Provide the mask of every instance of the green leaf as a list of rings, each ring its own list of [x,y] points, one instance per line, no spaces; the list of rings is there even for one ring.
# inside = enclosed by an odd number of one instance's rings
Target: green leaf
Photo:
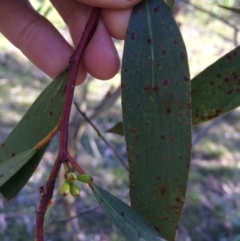
[[[122,201],[102,188],[94,184],[93,184],[92,188],[95,196],[109,218],[113,223],[116,228],[127,241],[166,241],[161,238],[158,232],[152,227],[134,210]]]
[[[7,181],[18,171],[23,167],[23,165],[27,163],[36,152],[36,150],[32,149],[30,149],[15,156],[4,162],[0,164],[0,187]]]
[[[229,7],[221,5],[218,5],[219,7],[224,9],[229,10],[236,13],[240,13],[240,8]]]
[[[179,29],[168,8],[162,0],[145,0],[134,8],[127,33],[124,50],[122,70],[122,101],[124,130],[128,153],[131,206],[138,212],[169,241],[174,239],[184,202],[189,169],[191,145],[191,121],[190,116],[191,112],[189,70],[186,50]]]
[[[232,110],[240,105],[240,70],[239,66],[240,60],[240,47],[237,47],[218,60],[203,71],[192,80],[192,101],[193,107],[192,112],[193,124],[198,124],[205,121],[212,119]]]
[[[164,0],[164,1],[169,8],[171,12],[173,12],[174,4],[175,4],[175,0]]]
[[[120,122],[119,122],[111,128],[108,130],[107,131],[107,132],[116,134],[120,135],[124,135],[123,130],[123,125],[122,121]]]
[[[67,82],[68,72],[65,71],[52,82],[49,85],[40,95],[26,113],[21,120],[10,134],[5,141],[0,144],[0,165],[6,162],[14,155],[16,156],[21,153],[32,148],[40,141],[49,134],[59,121],[62,111],[66,86]],[[8,199],[12,198],[17,194],[30,178],[38,165],[45,151],[46,147],[44,147],[36,153],[22,169],[0,188],[0,192]]]
[[[210,120],[226,113],[240,106],[240,70],[239,66],[240,60],[240,47],[237,47],[219,59],[211,65],[204,70],[192,80],[192,119],[193,125],[199,124],[205,121],[209,121]],[[121,121],[107,131],[115,134],[124,135],[123,130],[123,125]]]

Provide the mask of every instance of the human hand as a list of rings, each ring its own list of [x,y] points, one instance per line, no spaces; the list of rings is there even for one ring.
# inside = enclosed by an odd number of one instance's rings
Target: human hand
[[[114,76],[118,71],[120,63],[118,54],[112,41],[111,37],[119,39],[124,39],[131,12],[131,7],[142,0],[51,0],[53,5],[59,13],[68,26],[74,45],[78,44],[93,7],[98,7],[102,8],[101,17],[95,32],[91,40],[84,53],[80,66],[77,81],[78,84],[82,83],[86,77],[86,74],[89,73],[96,78],[101,79],[108,79]],[[28,59],[44,72],[52,78],[54,78],[67,67],[69,58],[72,54],[74,50],[49,21],[35,11],[30,4],[28,0],[0,0],[0,32],[7,37],[9,41],[19,48]]]

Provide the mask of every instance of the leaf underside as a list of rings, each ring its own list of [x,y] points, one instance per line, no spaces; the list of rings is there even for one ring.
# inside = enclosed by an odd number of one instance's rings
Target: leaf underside
[[[177,25],[165,3],[161,0],[144,0],[134,8],[127,33],[124,50],[122,72],[122,101],[124,130],[128,153],[131,205],[139,213],[168,240],[173,241],[183,206],[189,169],[191,145],[191,120],[190,81],[186,49]]]
[[[127,241],[167,241],[160,237],[159,233],[152,227],[134,210],[122,201],[102,188],[94,184],[92,185],[93,192],[96,198],[102,207],[109,218],[113,223],[116,228]]]
[[[0,165],[2,165],[14,156],[16,156],[28,150],[33,149],[35,145],[51,132],[58,122],[61,115],[68,75],[68,71],[64,71],[52,82],[49,85],[40,95],[35,101],[17,125],[6,139],[5,141],[0,144]],[[0,192],[8,199],[13,198],[22,188],[33,174],[41,159],[46,149],[45,145],[41,150],[37,151],[35,155],[10,179],[0,187]]]

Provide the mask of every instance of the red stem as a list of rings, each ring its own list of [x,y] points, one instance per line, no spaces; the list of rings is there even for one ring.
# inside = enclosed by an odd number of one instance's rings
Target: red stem
[[[66,159],[67,157],[68,141],[68,131],[70,112],[72,104],[74,91],[76,82],[77,75],[81,58],[83,53],[93,34],[97,25],[98,18],[101,10],[100,8],[94,8],[87,24],[85,28],[85,30],[80,42],[72,56],[70,57],[69,64],[71,69],[67,88],[66,93],[65,101],[63,109],[63,113],[62,117],[60,131],[61,129],[60,140],[60,150],[59,154],[61,159]]]
[[[72,164],[75,163],[75,168],[77,165],[78,171],[84,173],[84,172],[70,156],[67,149],[68,147],[68,129],[70,113],[73,97],[76,80],[80,62],[82,55],[94,32],[96,28],[101,9],[99,8],[93,8],[91,15],[86,26],[82,37],[75,51],[71,57],[69,61],[70,73],[67,87],[66,92],[60,129],[61,131],[60,138],[59,153],[57,158],[52,169],[51,173],[45,186],[42,193],[40,203],[37,209],[36,218],[36,232],[35,241],[44,241],[44,234],[43,229],[44,217],[48,204],[52,197],[55,184],[59,170],[60,170],[61,164],[69,159]]]

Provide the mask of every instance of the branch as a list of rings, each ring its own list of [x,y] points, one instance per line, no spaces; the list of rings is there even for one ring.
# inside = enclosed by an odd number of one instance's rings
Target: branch
[[[76,108],[78,111],[89,124],[93,127],[97,134],[103,141],[114,153],[119,160],[120,162],[127,171],[128,171],[128,167],[125,162],[120,155],[110,144],[101,134],[97,127],[96,127],[86,115],[86,114],[81,111],[76,102],[74,102],[74,104]]]
[[[68,131],[69,119],[72,102],[75,85],[78,71],[81,57],[94,32],[96,28],[101,9],[99,8],[93,8],[92,13],[86,26],[82,37],[74,53],[70,58],[69,63],[69,69],[70,73],[66,91],[64,104],[63,111],[60,128],[61,132],[60,137],[60,143],[58,156],[55,162],[50,175],[41,195],[40,203],[37,209],[36,220],[36,232],[35,241],[44,241],[44,237],[43,228],[44,218],[47,206],[52,197],[54,188],[58,173],[60,169],[62,163],[66,162],[68,163],[69,154],[67,149],[68,145]]]

